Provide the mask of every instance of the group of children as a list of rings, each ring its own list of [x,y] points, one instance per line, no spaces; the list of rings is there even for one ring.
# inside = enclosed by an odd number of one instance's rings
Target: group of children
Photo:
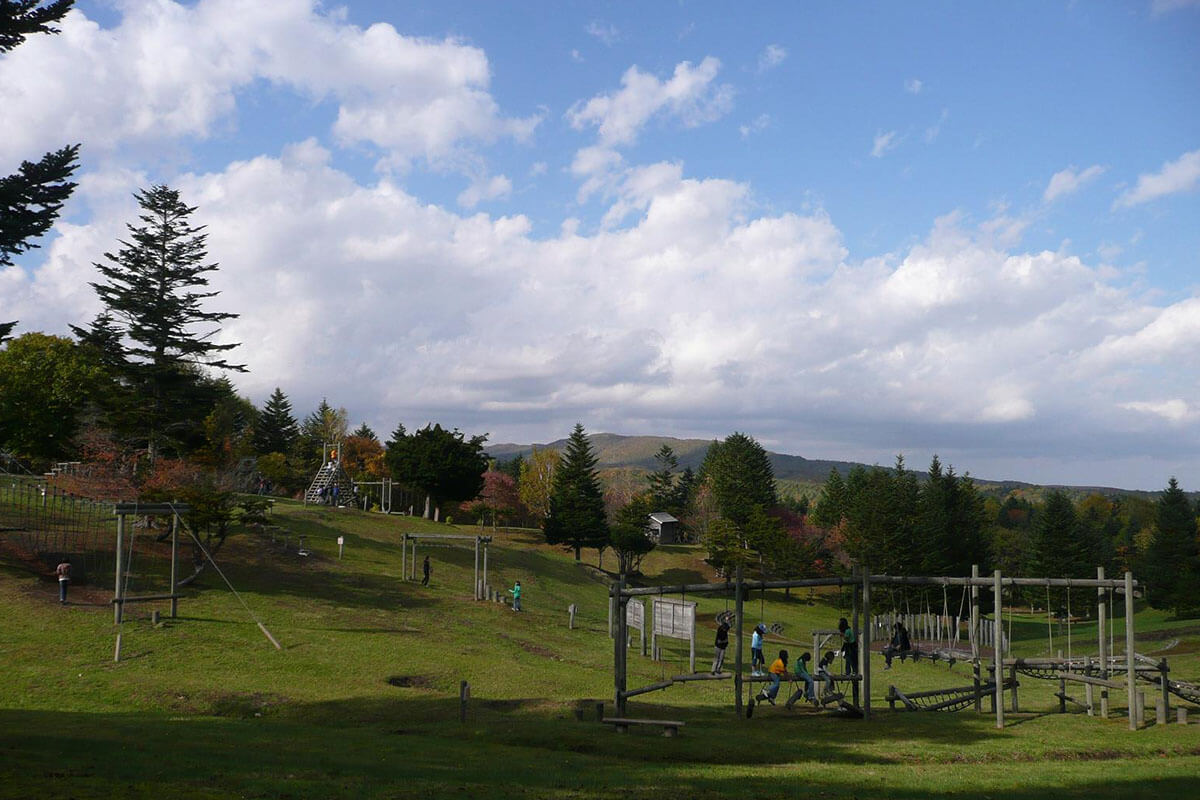
[[[751,642],[751,674],[755,676],[767,675],[771,680],[748,705],[748,714],[752,714],[755,701],[765,701],[774,704],[783,680],[788,674],[789,655],[787,650],[780,650],[777,658],[764,670],[765,660],[763,649],[767,628],[760,622],[753,630]],[[804,689],[797,689],[786,702],[786,707],[790,709],[802,698],[820,706],[815,687],[816,679],[820,678],[824,683],[825,694],[832,694],[835,688],[831,669],[838,651],[828,651],[821,656],[817,666],[815,678],[810,668],[812,653],[804,652],[796,663],[793,680],[804,682]],[[858,647],[856,633],[845,618],[841,618],[838,625],[843,641],[840,651],[845,660],[845,673],[856,674],[858,667]],[[723,620],[718,627],[714,644],[713,675],[722,672],[725,655],[729,642],[730,624]],[[891,655],[885,651],[890,666]]]

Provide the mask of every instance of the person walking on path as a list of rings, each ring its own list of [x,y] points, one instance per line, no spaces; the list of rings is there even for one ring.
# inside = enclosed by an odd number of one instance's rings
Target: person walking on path
[[[712,667],[712,674],[715,675],[722,671],[723,663],[729,642],[729,635],[730,625],[726,622],[721,622],[717,630],[714,644],[715,652]]]
[[[842,653],[844,657],[846,674],[853,675],[858,674],[858,643],[854,629],[850,626],[846,618],[839,618],[838,629],[843,638]]]
[[[426,587],[429,583],[431,572],[430,556],[425,556],[423,563],[423,574],[422,585]]]
[[[59,596],[60,604],[66,604],[68,587],[70,582],[71,570],[71,565],[65,557],[56,567],[56,573],[59,584]]]
[[[513,601],[512,610],[515,612],[521,612],[521,585],[520,581],[516,581],[514,587],[508,591],[513,597]]]

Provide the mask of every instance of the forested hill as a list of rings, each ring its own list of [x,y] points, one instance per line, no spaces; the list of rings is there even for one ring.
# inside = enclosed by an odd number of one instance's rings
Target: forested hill
[[[690,467],[698,469],[712,440],[702,439],[683,439],[661,436],[630,436],[598,432],[588,437],[598,457],[598,466],[605,469],[628,468],[638,470],[651,470],[655,468],[654,457],[663,444],[670,445],[678,459],[680,469]],[[823,483],[833,468],[837,468],[845,477],[854,466],[873,466],[852,462],[812,459],[787,454],[768,452],[776,479],[804,484]],[[1121,489],[1114,487],[1086,486],[1046,486],[1013,480],[991,480],[972,475],[976,484],[985,494],[1004,497],[1013,492],[1038,497],[1047,489],[1063,489],[1068,495],[1078,498],[1095,493],[1111,496],[1123,494],[1155,499],[1159,492]],[[490,457],[500,460],[512,459],[518,455],[527,456],[534,449],[550,448],[561,451],[567,442],[565,438],[550,443],[529,445],[502,443],[488,446],[484,449]],[[925,464],[908,464],[920,480],[926,477]],[[1193,501],[1200,497],[1200,493],[1190,492]],[[960,474],[964,471],[953,465]],[[1164,487],[1169,475],[1163,478]],[[891,464],[881,465],[890,468]]]
[[[699,468],[712,441],[704,439],[683,439],[659,436],[628,436],[603,433],[588,436],[598,458],[598,466],[602,468],[624,467],[651,470],[655,468],[655,455],[663,444],[670,445],[678,459],[680,469],[690,467],[695,470]],[[835,466],[844,476],[857,464],[850,462],[808,459],[798,456],[768,452],[777,479],[808,483],[823,482]],[[510,444],[497,444],[484,448],[490,457],[503,460],[512,459],[518,455],[527,456],[534,449],[550,448],[561,451],[567,442],[565,438],[550,443],[530,445]]]

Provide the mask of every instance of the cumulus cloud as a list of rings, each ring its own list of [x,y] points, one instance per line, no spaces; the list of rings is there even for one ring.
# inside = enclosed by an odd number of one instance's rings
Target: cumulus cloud
[[[489,92],[489,63],[483,51],[453,39],[436,40],[404,36],[383,22],[362,29],[323,11],[315,0],[286,0],[249,4],[231,0],[204,0],[188,6],[166,0],[133,0],[120,6],[123,15],[118,26],[105,29],[78,10],[64,19],[61,36],[34,38],[0,61],[0,103],[8,118],[22,120],[0,137],[0,164],[29,154],[45,141],[86,140],[90,150],[111,150],[123,145],[140,147],[180,139],[203,139],[236,126],[239,93],[258,80],[274,84],[314,102],[332,101],[337,110],[332,134],[343,144],[369,144],[383,151],[389,164],[404,166],[414,158],[451,163],[474,144],[504,137],[527,138],[538,118],[505,118]]]
[[[885,132],[881,131],[877,133],[873,140],[873,144],[870,155],[876,158],[880,158],[899,144],[898,134],[895,130]]]
[[[921,93],[923,87],[923,83],[921,80],[914,78],[909,78],[904,83],[904,91],[913,95]]]
[[[757,70],[760,74],[766,72],[780,65],[786,59],[788,54],[786,48],[777,44],[769,44],[758,57]]]
[[[676,118],[689,127],[713,121],[728,112],[732,105],[732,87],[714,82],[721,65],[719,59],[709,56],[696,66],[687,61],[677,64],[670,79],[663,80],[634,66],[629,68],[621,78],[621,89],[613,93],[598,95],[584,102],[575,104],[567,113],[568,122],[577,130],[593,127],[597,128],[600,144],[609,147],[632,144],[644,125],[657,114],[665,114]]]
[[[457,203],[464,208],[475,208],[480,202],[502,198],[506,198],[511,194],[512,183],[506,176],[499,175],[488,177],[483,175],[457,196]]]
[[[329,151],[311,140],[210,173],[183,176],[176,182],[208,228],[210,255],[220,263],[212,307],[242,314],[225,326],[220,340],[243,343],[236,356],[251,367],[238,386],[260,402],[278,384],[304,409],[338,385],[352,387],[353,413],[378,427],[433,419],[518,440],[545,439],[582,418],[591,430],[720,432],[744,428],[793,452],[837,430],[843,447],[912,449],[949,429],[971,429],[979,451],[960,450],[954,463],[971,465],[1007,453],[1085,457],[1097,437],[1124,442],[1138,457],[1197,438],[1177,423],[1194,412],[1174,399],[1195,396],[1200,368],[1200,297],[1157,306],[1106,280],[1108,273],[1068,254],[1017,251],[955,214],[938,220],[926,238],[901,252],[864,260],[853,260],[834,221],[822,212],[765,214],[755,208],[747,184],[687,177],[678,163],[640,166],[625,171],[611,212],[631,224],[583,235],[568,219],[558,234],[538,238],[525,216],[461,215],[421,201],[388,180],[364,186],[332,166]],[[63,226],[39,270],[0,272],[0,318],[21,318],[25,329],[61,330],[96,313],[91,262],[113,243],[133,213],[124,175],[88,177],[82,189],[96,214],[88,226]],[[1145,397],[1150,382],[1163,399]]]
[[[1047,204],[1067,195],[1075,193],[1085,184],[1098,177],[1106,171],[1105,167],[1098,165],[1094,165],[1081,170],[1072,165],[1054,174],[1051,178],[1043,194],[1043,201]]]
[[[1165,163],[1159,172],[1140,175],[1135,186],[1120,196],[1114,203],[1114,207],[1129,207],[1154,200],[1161,197],[1192,190],[1200,183],[1200,149],[1182,154],[1177,160]]]

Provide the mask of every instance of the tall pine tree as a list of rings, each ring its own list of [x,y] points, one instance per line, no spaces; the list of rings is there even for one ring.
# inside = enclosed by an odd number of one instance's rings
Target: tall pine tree
[[[610,542],[601,486],[596,469],[597,459],[582,425],[577,424],[568,439],[566,447],[554,472],[549,502],[549,514],[544,523],[544,532],[547,543],[561,545],[574,552],[575,559],[580,561],[582,548],[604,549]]]
[[[1197,520],[1191,504],[1173,476],[1157,502],[1154,526],[1154,536],[1145,555],[1145,574],[1149,585],[1148,598],[1152,606],[1177,612],[1200,607],[1200,548],[1197,537]]]
[[[195,290],[208,285],[207,275],[219,267],[207,262],[204,228],[191,226],[190,218],[195,209],[182,203],[179,192],[161,184],[135,194],[141,209],[140,225],[128,224],[129,238],[116,253],[104,253],[106,261],[95,265],[108,281],[92,285],[110,312],[124,323],[128,380],[147,401],[141,410],[151,458],[185,433],[182,429],[195,424],[191,395],[204,376],[204,368],[245,372],[245,367],[225,361],[221,354],[238,346],[213,342],[220,323],[238,315],[204,310],[201,304],[219,293]],[[75,328],[76,335],[85,336],[85,332]]]
[[[292,407],[290,401],[280,388],[277,386],[260,413],[255,431],[254,442],[255,451],[261,454],[278,453],[287,454],[291,452],[299,437],[298,423],[292,414]]]

